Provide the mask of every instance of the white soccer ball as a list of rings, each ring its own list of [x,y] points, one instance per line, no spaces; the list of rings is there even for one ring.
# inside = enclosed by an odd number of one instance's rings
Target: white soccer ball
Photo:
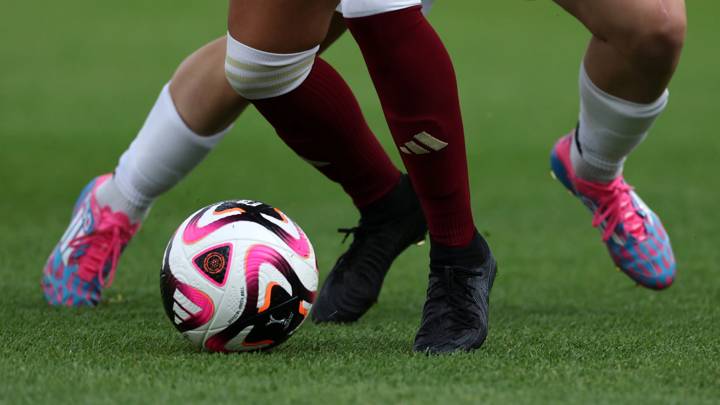
[[[201,209],[184,221],[170,241],[165,251],[161,276],[161,292],[166,313],[176,328],[196,346],[208,351],[227,352],[263,350],[277,346],[289,338],[308,316],[317,291],[318,273],[313,247],[301,228],[279,210],[260,202],[245,200],[220,202]]]

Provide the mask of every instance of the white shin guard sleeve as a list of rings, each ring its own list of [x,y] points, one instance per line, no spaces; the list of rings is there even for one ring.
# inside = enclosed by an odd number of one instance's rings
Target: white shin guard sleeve
[[[649,104],[640,104],[621,99],[605,92],[593,83],[582,64],[579,82],[580,92],[579,142],[581,151],[575,142],[570,155],[577,175],[588,180],[601,181],[610,181],[621,174],[625,159],[645,138],[655,120],[665,108],[668,102],[669,92],[666,90],[659,99]]]
[[[225,65],[226,75],[230,84],[240,95],[249,100],[264,99],[275,97],[288,93],[300,86],[309,75],[314,63],[319,46],[306,51],[290,54],[278,54],[266,52],[249,47],[236,40],[228,32],[227,39],[227,53]]]
[[[196,134],[188,127],[177,112],[169,90],[169,85],[165,85],[160,95],[139,133],[128,149],[121,157],[115,172],[114,180],[120,192],[131,202],[140,207],[147,207],[156,198],[173,187],[201,162],[230,129],[226,129],[220,133],[207,137]]]

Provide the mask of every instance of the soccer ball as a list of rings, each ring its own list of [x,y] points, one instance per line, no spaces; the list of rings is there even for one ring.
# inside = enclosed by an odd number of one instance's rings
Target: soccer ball
[[[241,200],[217,203],[201,209],[184,221],[171,239],[165,251],[161,275],[161,291],[165,311],[176,328],[196,347],[215,352],[253,351],[270,349],[284,342],[294,333],[307,317],[314,301],[318,283],[318,272],[313,247],[301,228],[279,210],[261,202]]]

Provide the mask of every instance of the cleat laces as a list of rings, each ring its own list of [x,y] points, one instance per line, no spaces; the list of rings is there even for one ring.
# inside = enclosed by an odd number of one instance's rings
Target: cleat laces
[[[355,235],[358,233],[359,227],[353,227],[351,228],[341,228],[337,229],[338,233],[344,234],[344,236],[341,242],[343,244],[346,242],[351,235]]]
[[[434,273],[438,270],[433,271],[433,277],[440,278],[439,282],[430,283],[428,295],[428,300],[444,300],[451,310],[447,315],[453,322],[449,329],[454,330],[464,330],[476,328],[477,323],[477,316],[474,311],[467,311],[470,308],[480,309],[480,305],[475,299],[475,285],[466,281],[473,277],[482,277],[485,272],[457,267],[443,267],[440,274]]]
[[[97,276],[101,287],[106,288],[112,284],[119,259],[124,247],[132,237],[132,228],[128,220],[120,214],[114,213],[105,208],[101,211],[101,219],[97,228],[93,232],[73,239],[69,245],[73,248],[86,248],[84,255],[70,260],[78,265],[78,276],[84,280],[90,281]],[[103,275],[105,264],[110,259],[110,267],[107,275]]]
[[[600,184],[579,180],[584,191],[588,191],[595,201],[597,205],[593,218],[592,227],[599,227],[605,223],[602,237],[604,241],[608,241],[612,236],[617,226],[621,223],[626,234],[632,236],[637,240],[641,242],[648,238],[644,224],[644,219],[638,212],[633,203],[631,193],[634,188],[627,184],[621,176],[608,184]]]

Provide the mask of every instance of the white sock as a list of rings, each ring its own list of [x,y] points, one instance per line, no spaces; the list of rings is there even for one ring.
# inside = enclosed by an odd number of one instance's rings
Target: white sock
[[[622,174],[624,162],[633,149],[643,141],[655,120],[666,107],[669,95],[667,90],[655,101],[649,104],[640,104],[624,100],[607,93],[596,86],[589,77],[583,64],[580,71],[580,111],[578,141],[574,140],[571,150],[571,160],[577,176],[585,180],[605,183],[613,180]]]
[[[178,113],[171,97],[168,84],[164,87],[138,135],[121,157],[112,179],[101,186],[97,192],[98,203],[102,206],[109,205],[113,211],[119,210],[126,213],[134,223],[142,219],[155,199],[172,188],[200,163],[231,128],[211,136],[200,136],[189,129]]]

